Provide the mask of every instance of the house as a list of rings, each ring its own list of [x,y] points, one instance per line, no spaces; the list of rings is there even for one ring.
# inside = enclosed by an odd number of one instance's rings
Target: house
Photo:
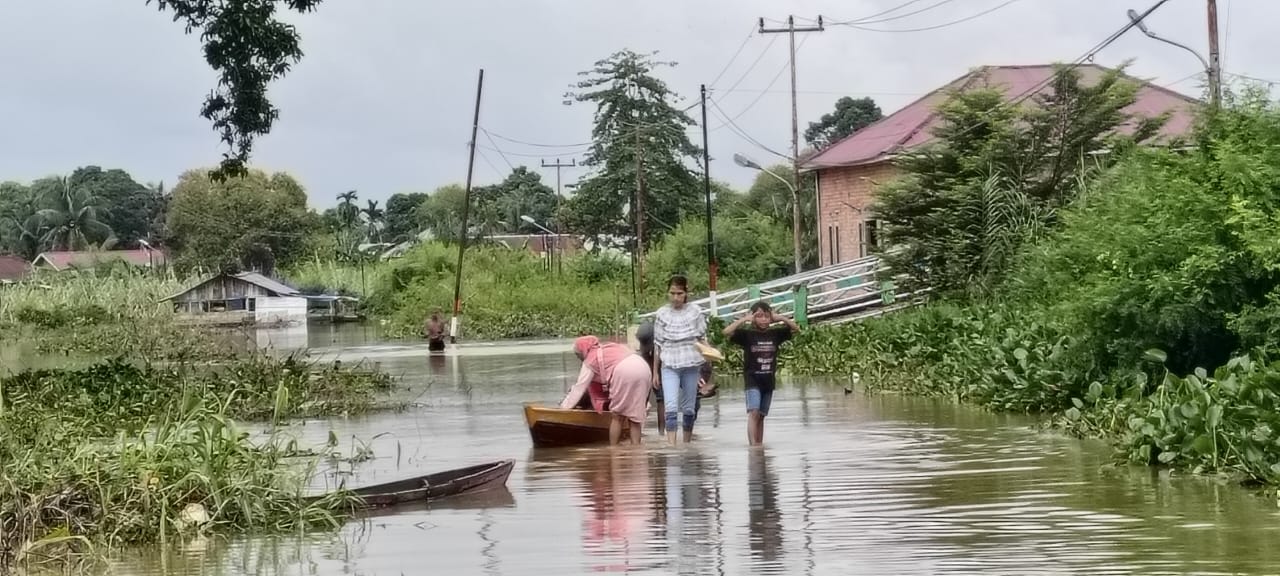
[[[515,250],[526,250],[537,256],[544,257],[549,253],[562,249],[565,256],[572,256],[582,250],[582,242],[578,237],[566,234],[553,235],[549,234],[521,234],[517,235],[494,235],[485,238],[491,242]]]
[[[210,277],[179,293],[164,299],[173,302],[175,311],[203,322],[216,323],[240,323],[273,324],[303,322],[307,319],[308,301],[298,290],[255,272],[221,273]]]
[[[32,267],[37,270],[45,270],[60,271],[71,269],[92,269],[98,265],[116,261],[122,261],[135,266],[148,268],[162,266],[167,263],[167,254],[160,250],[143,248],[132,250],[87,251],[52,251],[39,254],[32,263]]]
[[[0,255],[0,284],[18,282],[27,276],[31,271],[30,263],[19,257],[7,255]]]
[[[802,170],[816,174],[819,252],[822,267],[870,255],[870,249],[878,243],[878,224],[871,213],[876,188],[894,179],[899,173],[893,162],[896,155],[933,142],[933,130],[941,123],[934,111],[955,92],[968,89],[989,88],[1002,90],[1009,102],[1041,90],[1056,71],[1051,65],[981,67],[939,88],[892,114],[839,141],[804,161]],[[1199,101],[1171,90],[1129,77],[1138,87],[1137,101],[1124,111],[1135,117],[1155,117],[1167,112],[1171,115],[1157,138],[1164,139],[1188,134],[1193,126],[1195,109]],[[1089,63],[1077,68],[1083,82],[1097,81],[1108,69]]]

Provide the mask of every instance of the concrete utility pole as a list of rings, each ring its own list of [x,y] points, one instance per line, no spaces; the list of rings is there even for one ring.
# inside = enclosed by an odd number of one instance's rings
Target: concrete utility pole
[[[1220,106],[1221,92],[1221,75],[1217,7],[1217,0],[1207,0],[1207,12],[1209,47],[1208,81],[1212,106],[1216,108]]]
[[[794,16],[788,16],[787,27],[770,29],[766,28],[764,18],[759,19],[759,33],[764,34],[785,33],[789,34],[792,111],[792,161],[794,183],[797,190],[801,190],[799,149],[798,144],[798,112],[797,99],[796,54],[795,33],[820,32],[825,31],[822,15],[817,18],[817,26],[796,28]],[[794,270],[797,274],[802,271],[802,256],[799,251],[801,240],[801,209],[797,198],[793,203],[793,243],[797,249],[794,255]]]
[[[469,237],[468,230],[468,220],[476,144],[484,79],[484,70],[480,68],[477,84],[475,105],[470,143],[469,156],[464,195],[464,203],[461,221],[461,234],[455,280],[453,315],[451,320],[450,335],[451,343],[456,343],[461,309],[461,287],[463,260]]]
[[[557,274],[563,274],[563,249],[561,245],[562,227],[560,223],[560,217],[559,210],[561,206],[562,199],[561,178],[561,169],[568,167],[577,167],[576,159],[571,159],[571,163],[567,164],[563,163],[557,158],[554,163],[549,163],[545,160],[540,161],[543,168],[556,168],[556,203],[557,213],[555,217],[555,249],[559,251],[557,267]]]
[[[705,197],[706,252],[708,263],[710,312],[713,317],[718,315],[717,297],[718,265],[715,248],[713,229],[713,215],[708,130],[706,99],[707,93],[707,88],[704,83],[700,88],[703,146],[704,187]]]

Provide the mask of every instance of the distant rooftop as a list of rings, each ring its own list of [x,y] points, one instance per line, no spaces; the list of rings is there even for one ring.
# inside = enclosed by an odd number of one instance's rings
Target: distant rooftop
[[[31,265],[37,267],[48,267],[59,271],[71,268],[92,268],[97,265],[117,260],[122,260],[136,266],[163,265],[166,261],[166,254],[161,250],[137,249],[133,250],[77,251],[52,251],[39,254]]]

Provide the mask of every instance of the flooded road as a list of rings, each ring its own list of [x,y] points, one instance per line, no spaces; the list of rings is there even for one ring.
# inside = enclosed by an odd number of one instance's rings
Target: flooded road
[[[788,381],[779,390],[767,425],[764,449],[748,448],[741,388],[731,379],[720,380],[721,395],[704,402],[695,444],[670,449],[657,443],[651,420],[642,449],[532,449],[519,406],[523,401],[556,401],[578,366],[564,342],[462,348],[457,354],[429,359],[417,344],[365,345],[373,329],[354,327],[306,336],[318,354],[353,361],[365,358],[404,378],[403,398],[415,402],[407,411],[355,418],[298,423],[290,432],[319,447],[332,431],[342,442],[341,453],[372,457],[360,462],[346,462],[314,481],[317,490],[344,480],[355,487],[503,458],[518,460],[506,491],[440,506],[409,508],[351,522],[337,533],[200,541],[168,553],[153,549],[128,553],[111,567],[114,574],[130,575],[220,575],[579,574],[628,571],[653,574],[1280,574],[1279,517],[1275,505],[1240,488],[1203,479],[1167,476],[1146,468],[1110,467],[1107,447],[1036,432],[1027,420],[984,413],[941,401],[845,393],[840,382]]]

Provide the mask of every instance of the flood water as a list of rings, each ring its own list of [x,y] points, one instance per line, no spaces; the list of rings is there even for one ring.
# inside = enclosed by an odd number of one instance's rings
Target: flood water
[[[695,444],[668,449],[646,428],[648,445],[640,449],[532,449],[520,409],[521,401],[556,401],[578,366],[565,343],[471,346],[431,359],[418,343],[376,343],[376,330],[354,327],[315,329],[304,338],[319,354],[348,361],[366,359],[402,377],[413,407],[403,412],[300,423],[290,432],[319,447],[332,431],[348,453],[365,445],[374,457],[359,464],[344,463],[315,480],[316,489],[344,480],[354,487],[505,458],[518,460],[506,491],[440,506],[410,508],[350,522],[340,532],[191,542],[178,551],[128,551],[111,568],[121,575],[341,575],[457,574],[556,575],[628,571],[651,574],[1280,574],[1280,517],[1274,504],[1243,489],[1200,478],[1168,476],[1145,468],[1111,467],[1107,446],[1037,432],[1029,420],[990,414],[941,401],[844,392],[843,382],[788,381],[776,395],[762,450],[747,447],[742,391],[733,380],[720,380],[721,395],[704,402]]]

